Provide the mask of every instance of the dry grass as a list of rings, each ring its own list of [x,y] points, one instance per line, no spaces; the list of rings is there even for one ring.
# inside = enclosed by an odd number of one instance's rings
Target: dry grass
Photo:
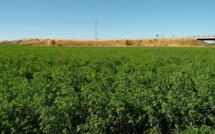
[[[98,40],[95,45],[95,41],[93,40],[71,40],[55,39],[56,44],[54,45],[56,46],[114,46],[119,47],[130,46],[134,46],[153,47],[166,47],[164,46],[173,47],[185,47],[194,46],[198,46],[198,44],[196,40],[195,39],[185,38],[176,38],[174,39],[150,39],[132,40]],[[34,46],[52,46],[51,41],[51,39],[29,39],[25,40],[19,41],[19,44],[30,44]]]
[[[179,38],[175,39],[152,39],[142,40],[144,41],[140,43],[140,46],[159,46],[157,47],[162,46],[177,47],[182,47],[193,46],[197,46],[197,43],[195,39],[183,38]]]

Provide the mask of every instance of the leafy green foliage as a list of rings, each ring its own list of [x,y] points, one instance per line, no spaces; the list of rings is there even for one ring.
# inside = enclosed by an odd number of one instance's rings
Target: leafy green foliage
[[[132,45],[131,41],[130,40],[126,40],[125,42],[126,46],[128,46]]]
[[[215,123],[215,94],[214,90],[215,86],[215,52],[215,48],[90,48],[38,47],[3,46],[0,49],[0,131],[3,133],[95,133],[136,133],[140,134],[145,133],[206,133],[214,131]]]

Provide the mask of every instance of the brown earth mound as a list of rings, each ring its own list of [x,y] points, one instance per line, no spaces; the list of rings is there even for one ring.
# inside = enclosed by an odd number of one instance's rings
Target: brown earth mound
[[[199,46],[197,41],[195,39],[185,38],[177,38],[173,39],[150,39],[132,40],[99,40],[95,42],[94,40],[72,40],[54,39],[32,39],[20,40],[11,42],[11,43],[15,43],[21,45],[43,46],[118,46],[124,47],[127,46],[134,46],[153,47],[166,47],[164,46],[173,47],[182,47]]]

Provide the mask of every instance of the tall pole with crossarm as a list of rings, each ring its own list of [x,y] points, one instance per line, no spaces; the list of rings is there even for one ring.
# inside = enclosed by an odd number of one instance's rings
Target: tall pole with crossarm
[[[97,46],[97,20],[95,20],[95,46]]]

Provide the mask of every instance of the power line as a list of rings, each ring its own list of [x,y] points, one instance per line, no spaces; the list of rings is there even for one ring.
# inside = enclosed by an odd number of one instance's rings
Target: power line
[[[41,27],[36,29],[38,30],[41,28],[43,28],[43,30],[43,31],[48,32],[47,30],[48,29],[49,31],[52,30],[49,26],[55,27],[52,29],[59,28],[65,30],[65,29],[71,31],[71,28],[75,28],[72,31],[88,33],[87,37],[88,35],[92,36],[90,38],[92,39],[94,31],[95,33],[94,37],[95,39],[95,45],[97,45],[97,20],[74,20],[70,19],[62,20],[33,20],[25,19],[21,20],[9,19],[2,19],[1,17],[0,22],[0,27],[5,27],[4,30],[8,27],[13,28],[15,27],[21,29],[19,28],[25,27],[25,30],[30,27],[35,28],[35,26]],[[82,33],[80,37],[84,35]],[[6,28],[4,25],[7,25]],[[30,33],[34,33],[34,30],[33,32]],[[73,37],[74,35],[70,36]],[[46,29],[44,29],[44,28],[48,28]],[[68,35],[67,33],[66,37]],[[66,24],[66,28],[65,26]],[[8,29],[7,30],[8,32]],[[59,34],[59,31],[58,32]]]
[[[0,18],[0,24],[9,24],[24,25],[43,25],[58,24],[79,24],[77,25],[86,24],[93,24],[94,21],[90,20],[68,20],[70,19],[66,20],[13,20],[15,19],[7,20],[1,20]]]
[[[107,30],[112,31],[112,33],[118,34],[119,35],[122,37],[122,39],[125,39],[127,37],[140,37],[140,35],[138,34],[131,33],[130,31],[126,29],[122,29],[118,26],[119,27],[111,25],[110,24],[100,23],[99,27],[103,28]],[[125,36],[126,37],[123,37],[121,36]]]
[[[60,27],[65,25],[70,27],[78,25],[79,26],[84,26],[84,27],[88,26],[92,28],[94,27],[94,31],[95,47],[97,44],[98,36],[98,21],[96,20],[90,20],[72,19],[67,19],[61,20],[53,19],[49,20],[31,19],[25,19],[21,20],[20,17],[18,20],[12,19],[7,19],[1,18],[0,20],[0,24],[2,24],[14,26],[18,25],[29,26],[55,26]],[[122,29],[116,26],[111,25],[109,24],[99,23],[100,24],[99,27],[103,28],[101,29],[106,29],[114,34],[116,34],[122,37],[122,38],[131,37],[139,37],[140,35],[137,36],[137,34],[132,33],[128,30],[126,29]],[[105,32],[102,33],[105,34]]]

